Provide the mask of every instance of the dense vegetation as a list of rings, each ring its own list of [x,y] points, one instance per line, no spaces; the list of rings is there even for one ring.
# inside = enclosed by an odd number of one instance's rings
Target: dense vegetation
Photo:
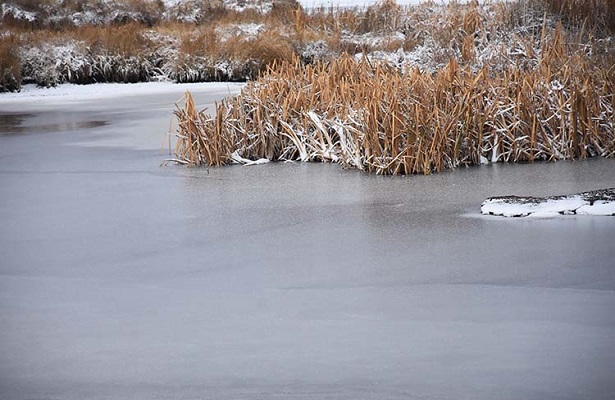
[[[272,63],[300,58],[304,64],[332,60],[344,53],[353,54],[364,53],[373,58],[385,57],[400,64],[409,62],[422,69],[435,71],[463,52],[475,51],[479,59],[477,65],[495,63],[499,47],[513,46],[516,38],[540,35],[543,13],[548,12],[547,25],[551,28],[560,20],[568,34],[576,35],[575,40],[590,48],[592,55],[612,54],[615,45],[609,40],[615,19],[615,0],[533,0],[521,0],[508,4],[489,3],[481,9],[480,19],[496,19],[496,24],[468,26],[464,19],[472,9],[455,2],[445,7],[431,1],[415,7],[400,7],[391,0],[363,9],[345,9],[323,8],[305,11],[293,0],[183,0],[176,2],[154,0],[2,0],[0,30],[0,91],[17,91],[24,82],[49,87],[60,83],[129,82],[168,79],[178,82],[254,79]],[[470,37],[478,31],[478,38]]]
[[[459,166],[503,161],[508,162],[585,158],[598,155],[606,157],[615,156],[614,99],[615,81],[612,74],[593,67],[577,55],[567,53],[555,31],[555,37],[545,38],[543,52],[535,69],[512,64],[501,69],[483,68],[477,72],[452,60],[441,70],[434,74],[412,69],[405,72],[385,64],[371,64],[367,58],[360,61],[344,56],[331,62],[305,66],[297,61],[274,68],[255,82],[249,83],[240,96],[222,101],[213,117],[198,112],[189,94],[184,108],[177,111],[179,123],[175,162],[193,165],[222,165],[236,162],[243,163],[261,159],[336,162],[345,166],[380,174],[429,173]]]

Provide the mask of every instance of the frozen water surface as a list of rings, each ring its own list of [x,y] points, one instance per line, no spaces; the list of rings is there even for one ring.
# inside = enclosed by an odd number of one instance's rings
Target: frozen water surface
[[[184,86],[165,85],[118,94],[0,97],[0,222],[0,398],[10,400],[65,399],[611,399],[615,390],[615,218],[591,216],[516,220],[480,216],[480,204],[486,197],[511,194],[541,196],[615,187],[615,160],[595,159],[589,161],[526,165],[489,165],[428,176],[376,177],[326,164],[272,164],[204,170],[177,166],[160,167],[160,147],[171,117],[172,104],[181,96]],[[191,86],[200,105],[210,104],[240,87],[217,84]]]

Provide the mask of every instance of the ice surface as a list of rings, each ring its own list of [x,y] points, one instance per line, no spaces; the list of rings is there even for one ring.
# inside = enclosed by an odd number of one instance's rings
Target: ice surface
[[[177,166],[161,167],[160,143],[167,131],[174,102],[184,93],[184,86],[147,84],[107,95],[102,85],[75,88],[93,92],[43,97],[0,95],[0,251],[0,398],[10,400],[55,399],[428,399],[611,399],[615,389],[615,271],[613,267],[615,218],[573,216],[563,219],[500,219],[481,216],[477,206],[485,198],[501,193],[543,196],[615,186],[615,159],[524,165],[488,165],[427,176],[393,177],[374,176],[328,164],[269,164],[251,168],[239,166],[204,169]],[[203,85],[191,89],[199,107],[212,107],[214,101],[235,90],[233,86]],[[87,121],[106,122],[85,129]]]

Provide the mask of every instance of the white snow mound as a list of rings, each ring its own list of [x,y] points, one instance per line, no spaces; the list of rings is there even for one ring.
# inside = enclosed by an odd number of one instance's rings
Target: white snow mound
[[[482,203],[481,209],[481,213],[485,215],[492,215],[508,217],[549,217],[563,215],[585,215],[608,216],[615,216],[615,188],[610,188],[575,194],[559,196],[544,197],[531,197],[509,196],[493,197],[489,198]]]

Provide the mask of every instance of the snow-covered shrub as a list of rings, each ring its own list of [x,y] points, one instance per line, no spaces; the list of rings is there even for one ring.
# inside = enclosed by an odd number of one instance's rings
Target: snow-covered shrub
[[[322,40],[317,40],[317,41],[305,43],[299,43],[297,49],[301,59],[304,63],[312,63],[332,58],[331,51],[326,41]]]
[[[228,13],[229,9],[225,5],[224,1],[220,0],[181,0],[170,4],[163,13],[164,19],[187,23],[194,23],[203,24],[218,19]]]
[[[180,55],[169,72],[170,77],[178,83],[183,83],[211,81],[223,80],[224,76],[222,71],[213,66],[211,60],[201,56]]]
[[[39,86],[44,87],[49,87],[57,85],[60,81],[58,72],[55,68],[55,47],[50,45],[43,44],[39,46],[29,46],[21,49],[23,83],[35,83]]]
[[[61,44],[45,43],[34,44],[22,49],[21,53],[23,78],[24,82],[37,84],[38,86],[47,87],[55,86],[61,83],[91,83],[92,61],[90,56],[86,50],[84,44],[74,41],[70,41]]]
[[[27,27],[37,23],[40,19],[37,13],[28,10],[28,8],[34,8],[34,5],[29,3],[18,5],[11,2],[2,2],[0,9],[0,15],[2,23],[11,26],[23,26]]]
[[[128,83],[148,81],[155,76],[160,75],[160,71],[152,54],[140,54],[120,53],[116,51],[109,50],[99,43],[89,48],[84,42],[70,41],[62,44],[54,44],[42,43],[23,48],[21,52],[23,81],[29,83],[35,83],[40,86],[48,87],[63,83],[74,83],[83,84],[99,82],[124,82]]]

